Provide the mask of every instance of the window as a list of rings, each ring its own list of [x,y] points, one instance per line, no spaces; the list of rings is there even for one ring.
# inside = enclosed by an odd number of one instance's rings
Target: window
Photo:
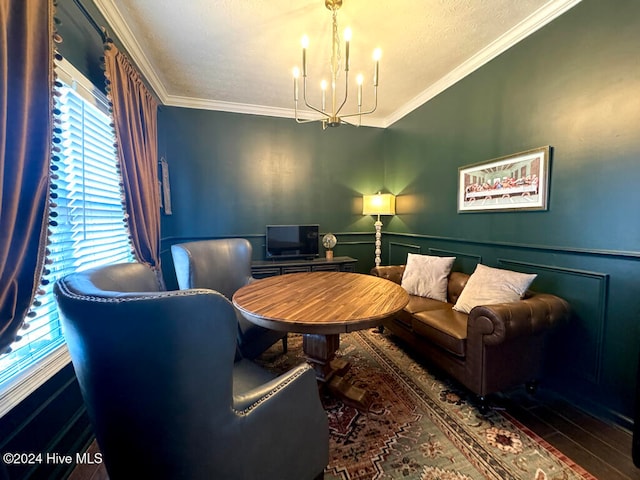
[[[29,327],[20,332],[21,338],[12,345],[12,351],[0,357],[0,416],[7,411],[69,361],[66,350],[52,288],[56,280],[72,272],[110,263],[129,262],[134,261],[123,209],[120,174],[114,145],[115,141],[107,99],[67,61],[61,60],[55,67],[61,85],[56,98],[56,145],[60,151],[54,152],[51,164],[52,184],[51,192],[52,203],[44,281],[35,299],[28,320]],[[34,372],[42,378],[34,383],[32,377]],[[52,363],[52,359],[57,357],[61,359]],[[12,393],[16,387],[21,393]],[[31,386],[21,388],[25,382]]]

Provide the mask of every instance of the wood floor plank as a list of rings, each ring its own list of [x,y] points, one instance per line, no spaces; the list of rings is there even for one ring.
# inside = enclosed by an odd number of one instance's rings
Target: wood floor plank
[[[629,477],[613,467],[601,458],[597,457],[591,452],[585,449],[573,440],[561,433],[557,432],[546,440],[557,449],[562,452],[587,471],[599,479],[604,480],[629,480],[636,477]]]
[[[69,476],[67,480],[109,480],[104,463],[84,464],[77,465]],[[94,454],[100,452],[96,441],[94,440],[90,445],[87,450],[88,453]]]
[[[607,423],[581,410],[553,393],[543,391],[531,396],[522,390],[510,392],[505,401],[509,414],[560,450],[562,452],[584,467],[588,466],[593,474],[603,470],[597,478],[609,478],[601,475],[620,475],[628,479],[640,479],[640,470],[633,463],[631,457],[632,434],[621,427]],[[586,462],[583,466],[581,462]]]
[[[525,407],[517,401],[513,401],[510,397],[502,401],[502,405],[505,409],[506,413],[531,430],[544,439],[549,435],[556,433],[555,429],[532,412],[532,406]]]
[[[553,407],[545,405],[536,408],[536,415],[555,428],[565,438],[570,439],[573,444],[577,444],[586,452],[600,463],[605,463],[617,471],[625,474],[630,478],[640,478],[638,474],[640,471],[636,468],[631,459],[631,450],[620,450],[611,444],[612,442],[602,438],[605,422],[600,422],[597,429],[590,428],[588,429],[583,425],[578,425],[574,423],[558,413]],[[570,452],[566,452],[559,448],[564,453],[571,457]]]
[[[559,415],[564,417],[575,424],[580,426],[585,430],[590,432],[596,437],[607,443],[621,452],[631,452],[632,438],[631,432],[620,427],[600,420],[591,415],[576,408],[564,402],[555,402],[552,404],[548,404],[548,408],[552,409]]]

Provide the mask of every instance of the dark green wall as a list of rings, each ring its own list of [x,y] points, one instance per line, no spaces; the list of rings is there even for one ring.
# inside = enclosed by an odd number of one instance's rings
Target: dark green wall
[[[386,180],[387,186],[420,207],[417,212],[404,214],[393,225],[399,231],[430,233],[467,238],[471,229],[475,240],[503,241],[593,249],[637,250],[640,245],[640,223],[630,218],[629,207],[640,203],[638,154],[640,149],[640,3],[633,0],[586,0],[564,15],[392,126]],[[530,213],[456,214],[457,168],[544,145],[553,146],[550,205],[548,213]]]
[[[402,261],[408,252],[438,253],[458,256],[458,269],[472,271],[477,262],[539,274],[533,288],[558,293],[570,301],[577,315],[558,339],[548,369],[549,379],[561,392],[626,424],[632,414],[638,355],[640,308],[640,222],[637,211],[640,200],[640,51],[640,2],[633,0],[585,0],[576,7],[393,125],[388,131],[385,185],[398,196],[398,214],[387,227],[398,234],[387,237],[390,262]],[[544,145],[553,146],[549,208],[546,212],[457,213],[457,168]]]
[[[374,193],[383,188],[383,129],[344,126],[323,131],[319,123],[299,125],[293,120],[171,107],[162,107],[159,114],[159,151],[169,164],[172,205],[172,215],[162,215],[163,261],[168,284],[173,285],[169,245],[184,240],[230,236],[244,236],[252,241],[256,260],[264,256],[264,233],[266,224],[318,223],[322,232],[334,232],[339,237],[335,255],[361,256],[366,250],[371,258],[359,263],[359,270],[368,271],[373,265],[373,217],[362,217],[362,194]]]
[[[264,233],[266,223],[319,223],[323,231],[358,229],[364,222],[361,213],[361,195],[382,189],[383,169],[382,143],[384,131],[379,129],[344,127],[323,131],[319,123],[299,125],[292,120],[170,107],[162,107],[159,116],[159,152],[169,163],[173,214],[162,218],[162,237],[185,236],[207,236]]]

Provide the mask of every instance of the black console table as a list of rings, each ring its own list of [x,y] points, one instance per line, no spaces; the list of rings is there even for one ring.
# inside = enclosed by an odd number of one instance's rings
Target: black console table
[[[319,258],[308,260],[303,259],[293,260],[276,260],[254,261],[251,268],[253,277],[258,279],[263,278],[290,273],[317,271],[331,271],[354,272],[357,259],[349,257],[335,257],[329,260],[325,258]]]

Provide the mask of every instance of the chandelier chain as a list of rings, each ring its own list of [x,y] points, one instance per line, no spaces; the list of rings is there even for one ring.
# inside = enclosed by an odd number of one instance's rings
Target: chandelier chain
[[[330,64],[332,75],[332,81],[334,82],[334,86],[338,78],[339,74],[341,61],[340,40],[338,29],[337,18],[337,8],[332,11],[333,22],[332,41],[333,44],[332,49],[332,55],[330,60]]]

